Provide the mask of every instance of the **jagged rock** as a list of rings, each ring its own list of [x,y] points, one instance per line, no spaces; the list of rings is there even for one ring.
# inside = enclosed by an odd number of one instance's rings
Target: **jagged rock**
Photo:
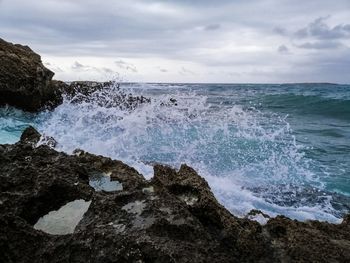
[[[38,145],[39,144],[46,145],[52,148],[54,148],[57,146],[57,142],[54,138],[50,136],[42,135],[31,126],[27,127],[20,137],[20,142],[26,144],[32,145],[34,147]]]
[[[131,94],[127,94],[119,88],[119,84],[111,81],[107,82],[80,81],[79,81],[71,82],[70,85],[63,87],[63,92],[72,103],[80,103],[84,102],[93,104],[94,103],[102,107],[108,108],[113,107],[123,109],[129,109],[131,110],[142,104],[151,102],[150,98],[147,98],[143,96],[134,96]]]
[[[34,127],[30,126],[29,127],[25,129],[20,138],[20,141],[25,144],[26,143],[34,145],[38,143],[40,141],[41,135]]]
[[[54,75],[54,73],[42,65],[41,57],[30,49],[28,46],[24,46],[17,44],[13,44],[0,39],[0,106],[7,104],[28,111],[35,112],[45,107],[50,108],[54,107],[62,102],[61,92],[56,82],[52,82],[51,80]]]
[[[234,216],[217,202],[206,181],[187,165],[182,165],[178,171],[162,165],[155,165],[153,178],[148,181],[134,169],[119,161],[78,150],[72,155],[61,153],[45,145],[34,146],[39,134],[32,128],[28,128],[24,133],[20,142],[14,145],[0,145],[0,262],[244,262],[350,262],[350,232],[349,215],[345,218],[342,224],[336,225],[316,221],[300,222],[280,216],[269,220],[265,226],[245,218],[241,219]],[[53,235],[33,227],[39,218],[69,202],[82,199],[91,202],[88,209],[72,234]],[[124,188],[111,191],[95,190],[90,183],[92,175],[101,174],[121,183]]]
[[[345,220],[340,224],[336,225],[325,222],[314,221],[300,222],[281,216],[271,219],[265,226],[266,232],[274,242],[271,242],[273,249],[273,257],[278,259],[282,262],[350,262],[350,224]]]

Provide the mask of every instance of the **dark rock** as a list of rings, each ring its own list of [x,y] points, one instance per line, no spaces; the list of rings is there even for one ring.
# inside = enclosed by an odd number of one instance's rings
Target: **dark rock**
[[[265,227],[266,231],[271,235],[274,257],[283,262],[349,262],[350,258],[350,227],[348,223],[336,225],[325,222],[314,221],[300,222],[281,216],[277,217],[269,220]]]
[[[20,138],[20,142],[26,144],[33,146],[37,146],[39,143],[43,145],[46,145],[52,148],[54,148],[57,146],[57,142],[54,138],[50,136],[42,135],[31,126],[29,126],[29,127],[25,129]]]
[[[60,153],[45,145],[31,148],[31,144],[37,140],[39,134],[32,128],[28,128],[24,133],[20,142],[14,145],[1,145],[0,158],[0,262],[327,262],[350,262],[350,231],[349,216],[345,218],[342,224],[336,225],[316,221],[302,222],[294,221],[282,216],[270,219],[265,227],[245,218],[241,219],[234,216],[217,202],[206,181],[187,165],[182,165],[179,171],[160,165],[155,165],[153,178],[147,181],[134,169],[119,161],[77,150],[71,155]],[[52,235],[33,227],[39,218],[69,202],[79,199],[90,200],[91,204],[72,234],[60,235]],[[90,176],[97,173],[103,173],[123,184],[123,190],[109,191],[96,191],[89,184]]]
[[[20,141],[23,143],[37,144],[40,140],[41,136],[41,134],[31,126],[29,126],[29,127],[25,129],[20,138]]]
[[[159,105],[164,106],[170,107],[174,106],[178,106],[177,100],[173,98],[171,98],[170,97],[169,102],[161,102],[161,104]]]
[[[254,209],[250,211],[247,215],[248,216],[254,216],[261,215],[267,218],[270,218],[270,216],[266,214],[259,210]]]
[[[13,44],[0,39],[0,106],[7,104],[28,111],[35,112],[45,107],[50,108],[54,107],[62,102],[61,92],[57,86],[57,83],[51,81],[54,73],[42,65],[41,57],[32,51],[28,46],[24,46],[17,44]]]
[[[82,102],[94,104],[95,103],[99,106],[108,108],[112,107],[119,108],[123,110],[130,110],[134,109],[140,105],[151,102],[150,98],[147,98],[143,96],[134,96],[131,94],[126,94],[123,90],[119,88],[119,84],[111,81],[107,82],[78,81],[76,81],[71,83],[67,86],[62,88],[64,93],[71,103],[82,103]]]

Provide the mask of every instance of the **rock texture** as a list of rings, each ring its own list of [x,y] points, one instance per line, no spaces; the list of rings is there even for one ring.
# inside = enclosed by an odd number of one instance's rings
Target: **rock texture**
[[[34,112],[46,107],[54,107],[62,102],[61,92],[57,86],[59,82],[51,82],[54,73],[42,65],[41,57],[30,49],[28,46],[24,46],[17,44],[13,44],[0,39],[0,106],[6,104],[17,107],[24,110]]]
[[[263,226],[254,221],[235,217],[216,201],[206,181],[191,168],[183,164],[179,171],[160,165],[154,165],[154,179],[147,181],[134,169],[118,161],[76,150],[73,156],[58,152],[46,145],[35,146],[41,135],[32,128],[28,128],[23,134],[20,141],[14,145],[0,145],[0,262],[350,262],[350,216],[346,217],[342,224],[336,225],[316,221],[304,222],[297,222],[281,216],[270,220]],[[51,235],[33,228],[38,219],[52,210],[57,210],[63,205],[77,199],[92,200],[91,205],[76,228],[73,234],[63,235]],[[96,173],[109,174],[112,180],[117,180],[123,184],[123,190],[109,192],[97,191],[89,185],[90,175]]]

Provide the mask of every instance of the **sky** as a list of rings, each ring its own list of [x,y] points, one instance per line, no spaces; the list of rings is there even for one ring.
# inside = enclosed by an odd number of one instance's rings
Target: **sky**
[[[350,83],[350,0],[211,0],[157,0],[11,0],[0,0],[0,37],[11,42],[29,45],[33,50],[41,55],[45,65],[56,73],[54,78],[66,81],[79,80],[116,80],[132,82],[261,83],[319,82]]]

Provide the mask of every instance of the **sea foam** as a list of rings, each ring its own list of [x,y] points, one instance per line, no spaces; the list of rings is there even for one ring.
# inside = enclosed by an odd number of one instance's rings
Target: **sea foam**
[[[160,163],[167,164],[176,168],[185,163],[195,168],[209,183],[218,200],[236,215],[243,216],[252,209],[259,209],[272,216],[283,214],[300,220],[315,219],[338,222],[340,216],[329,201],[315,191],[310,195],[308,189],[318,189],[323,190],[324,186],[312,169],[313,161],[304,157],[303,146],[297,144],[287,117],[271,113],[261,112],[253,105],[249,107],[234,102],[226,104],[220,96],[210,96],[172,85],[166,86],[139,85],[123,87],[124,92],[150,97],[152,102],[141,105],[135,109],[122,109],[101,104],[96,101],[73,103],[67,99],[52,112],[43,113],[38,118],[38,127],[41,132],[54,137],[58,142],[58,149],[70,153],[77,148],[121,160],[137,169],[147,178],[151,178],[153,174],[152,163]],[[121,91],[111,85],[109,89],[110,94]]]

